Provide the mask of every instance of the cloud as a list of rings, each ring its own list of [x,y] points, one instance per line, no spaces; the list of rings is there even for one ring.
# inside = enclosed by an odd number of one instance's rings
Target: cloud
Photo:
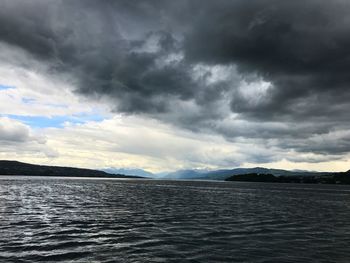
[[[59,151],[60,156],[49,161],[41,158],[41,162],[59,165],[88,166],[93,168],[110,167],[121,167],[126,168],[130,167],[146,169],[154,172],[193,168],[207,168],[211,169],[230,168],[240,166],[252,167],[270,164],[270,166],[283,167],[292,163],[297,164],[298,169],[318,169],[329,170],[331,166],[337,164],[338,169],[346,170],[348,155],[325,155],[321,153],[299,153],[292,150],[281,148],[275,145],[273,140],[266,145],[266,140],[241,138],[231,142],[226,140],[219,135],[211,135],[180,129],[172,125],[165,124],[157,120],[142,117],[118,115],[102,121],[92,121],[81,124],[68,124],[62,128],[44,128],[48,146]]]
[[[243,155],[251,157],[250,162],[274,162],[278,159],[323,161],[326,155],[331,160],[340,158],[350,152],[349,138],[346,132],[349,128],[350,88],[349,69],[349,2],[342,0],[328,2],[312,0],[281,1],[271,0],[231,1],[227,0],[209,1],[115,1],[81,0],[75,1],[31,0],[26,1],[12,0],[3,2],[0,12],[0,25],[1,57],[0,84],[17,87],[0,91],[0,100],[10,102],[0,107],[1,112],[9,114],[23,114],[26,110],[35,116],[43,112],[49,115],[80,114],[84,107],[73,94],[106,104],[114,114],[123,114],[153,119],[176,128],[211,136],[222,136],[228,144],[245,147],[253,144],[260,150],[255,152],[241,151],[242,156],[229,159],[234,163],[245,163]],[[164,152],[161,148],[147,146],[145,151],[141,142],[134,148],[130,145],[115,150],[149,153]],[[52,107],[53,99],[65,104],[66,108]],[[206,154],[187,155],[188,160],[200,157],[206,161]],[[35,101],[23,103],[24,94]],[[29,79],[29,88],[21,88]],[[177,147],[169,145],[168,149]],[[46,99],[49,105],[43,104]]]
[[[45,64],[53,74],[58,76],[70,74],[75,81],[75,92],[91,98],[102,98],[107,99],[115,110],[119,112],[142,114],[155,114],[175,111],[178,102],[193,101],[198,104],[206,103],[213,99],[217,100],[224,96],[223,91],[229,87],[223,83],[207,83],[204,77],[200,80],[193,77],[196,66],[186,62],[183,56],[181,35],[166,26],[156,26],[172,18],[166,18],[169,11],[179,13],[179,7],[169,3],[165,4],[157,1],[147,1],[136,4],[126,4],[121,1],[77,1],[73,2],[59,1],[51,2],[36,0],[32,0],[25,3],[16,0],[4,3],[0,16],[0,40],[10,47],[15,46],[24,50]],[[42,15],[37,17],[38,9]]]
[[[234,96],[231,103],[232,111],[242,114],[246,118],[253,118],[263,120],[303,120],[312,118],[326,119],[331,116],[343,121],[349,119],[344,109],[349,108],[349,99],[350,93],[348,87],[350,83],[347,72],[349,67],[349,26],[348,13],[350,6],[347,1],[338,0],[330,2],[322,2],[313,0],[288,2],[276,1],[221,1],[202,5],[200,12],[194,13],[195,19],[191,31],[186,35],[185,46],[186,57],[192,61],[211,64],[229,64],[234,63],[242,74],[255,74],[272,84],[265,99],[253,104],[241,96]]]
[[[30,139],[30,137],[29,132],[30,134],[29,128],[22,124],[18,122],[13,121],[7,118],[1,118],[0,129],[0,140],[4,142],[13,143],[17,143],[24,142]]]
[[[98,103],[88,102],[86,99],[77,97],[73,92],[74,85],[67,75],[56,76],[50,73],[48,65],[39,62],[30,54],[18,48],[9,46],[10,45],[0,43],[0,85],[7,88],[0,89],[0,114],[8,115],[44,116],[48,117],[70,115],[89,114],[101,111],[106,111],[107,107]]]
[[[56,151],[46,145],[46,140],[43,136],[36,134],[29,127],[18,121],[4,117],[0,117],[0,148],[1,146],[0,156],[7,156],[6,159],[17,154],[22,155],[43,155],[50,158],[56,157],[58,156]]]
[[[99,167],[134,167],[157,171],[172,170],[195,167],[218,167],[224,165],[239,164],[245,156],[240,156],[237,147],[232,144],[228,144],[221,137],[210,135],[200,135],[179,129],[173,126],[164,124],[154,119],[147,119],[134,116],[116,116],[111,119],[107,119],[100,122],[93,121],[82,124],[67,124],[63,129],[53,128],[46,129],[45,133],[47,137],[48,145],[64,153],[55,162],[78,164],[84,165],[87,160],[91,160],[90,164]]]
[[[131,36],[123,36],[127,30],[119,29],[125,22],[122,14],[118,11],[118,7],[127,8],[124,4],[115,4],[110,1],[77,1],[73,3],[60,1],[51,5],[46,1],[30,1],[26,3],[16,1],[5,3],[1,15],[0,39],[10,45],[14,45],[22,48],[39,59],[49,63],[52,71],[72,73],[78,82],[77,92],[93,97],[110,96],[115,102],[115,108],[121,111],[130,112],[155,112],[167,110],[167,103],[162,102],[164,98],[180,97],[182,99],[193,97],[193,93],[196,83],[192,82],[189,74],[190,66],[181,62],[172,59],[170,55],[176,55],[176,40],[169,34],[156,28],[140,30],[141,37],[135,39]],[[139,8],[135,8],[135,14],[126,21],[135,18]],[[153,52],[148,50],[147,45],[155,39],[150,45]],[[36,16],[39,9],[41,13],[40,17]]]

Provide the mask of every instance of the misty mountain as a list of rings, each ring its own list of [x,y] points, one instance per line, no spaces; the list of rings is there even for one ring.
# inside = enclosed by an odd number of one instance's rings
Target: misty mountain
[[[193,169],[194,170],[188,169],[186,170],[180,170],[163,175],[163,178],[168,179],[203,179],[209,172],[209,170]]]
[[[143,177],[152,178],[156,177],[156,175],[152,173],[142,169],[122,168],[104,168],[106,169],[102,169],[102,171],[112,174],[121,174],[131,176],[139,176]]]

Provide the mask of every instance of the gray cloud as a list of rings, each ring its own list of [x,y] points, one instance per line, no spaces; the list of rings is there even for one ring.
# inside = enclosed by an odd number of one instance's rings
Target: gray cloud
[[[71,72],[77,78],[78,86],[77,92],[93,97],[108,96],[115,101],[117,110],[131,113],[138,112],[161,112],[167,110],[167,103],[162,100],[170,97],[177,97],[184,100],[193,98],[196,85],[190,75],[191,66],[180,61],[163,64],[169,55],[177,52],[176,41],[171,34],[154,25],[150,15],[155,16],[158,9],[155,2],[151,4],[146,2],[138,5],[111,1],[76,1],[72,2],[64,1],[47,1],[35,0],[24,3],[20,1],[7,1],[3,6],[0,17],[0,39],[5,42],[19,46],[28,51],[42,60],[51,64],[53,70],[60,72]],[[132,25],[137,22],[137,27]]]
[[[30,133],[29,128],[23,125],[17,124],[19,123],[14,123],[14,124],[7,119],[1,119],[3,123],[0,123],[0,140],[3,144],[5,143],[9,144],[16,143],[21,143],[30,140]]]
[[[243,1],[220,0],[216,1],[115,1],[79,0],[75,1],[31,0],[25,2],[17,0],[2,0],[0,14],[0,41],[22,48],[50,67],[52,74],[71,74],[76,82],[76,93],[92,98],[107,100],[116,112],[146,115],[188,129],[220,134],[233,141],[243,138],[255,140],[262,139],[267,145],[273,140],[273,146],[283,149],[293,149],[298,152],[311,152],[334,155],[348,153],[350,148],[347,137],[336,137],[334,132],[348,130],[350,99],[350,78],[348,72],[350,65],[349,33],[350,23],[348,16],[350,5],[347,1],[339,0],[328,2],[314,0],[300,1],[259,0]],[[261,85],[268,82],[269,87],[260,91],[248,85]],[[312,138],[327,135],[327,144]],[[341,145],[336,147],[338,138]]]
[[[252,106],[239,96],[232,99],[231,109],[248,117],[266,120],[305,119],[311,116],[321,118],[326,115],[339,116],[348,120],[348,115],[344,113],[344,108],[348,107],[350,93],[348,88],[350,81],[348,73],[350,52],[349,47],[349,23],[348,14],[350,7],[349,2],[340,0],[329,2],[322,2],[313,0],[288,2],[271,0],[265,1],[221,1],[206,5],[198,15],[192,31],[188,34],[185,43],[186,56],[192,61],[214,64],[226,64],[235,63],[243,74],[254,72],[273,84],[273,88],[269,91],[268,98],[260,103]],[[338,107],[339,103],[344,107]]]

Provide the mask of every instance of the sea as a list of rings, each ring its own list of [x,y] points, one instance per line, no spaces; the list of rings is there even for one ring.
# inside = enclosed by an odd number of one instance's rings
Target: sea
[[[235,262],[308,262],[341,262],[350,263],[350,186],[338,185],[322,185],[232,182],[198,181],[183,181],[128,179],[55,178],[12,176],[0,176],[0,262],[21,262],[25,263],[40,262]]]

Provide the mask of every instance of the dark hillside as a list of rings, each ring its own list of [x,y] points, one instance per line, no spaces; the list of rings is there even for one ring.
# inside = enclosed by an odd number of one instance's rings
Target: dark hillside
[[[0,160],[0,175],[16,175],[39,176],[54,176],[77,177],[94,177],[117,178],[133,178],[138,176],[127,176],[119,174],[110,174],[103,171],[89,169],[79,168],[66,167],[52,166],[36,165],[24,163],[16,161],[8,161]]]

